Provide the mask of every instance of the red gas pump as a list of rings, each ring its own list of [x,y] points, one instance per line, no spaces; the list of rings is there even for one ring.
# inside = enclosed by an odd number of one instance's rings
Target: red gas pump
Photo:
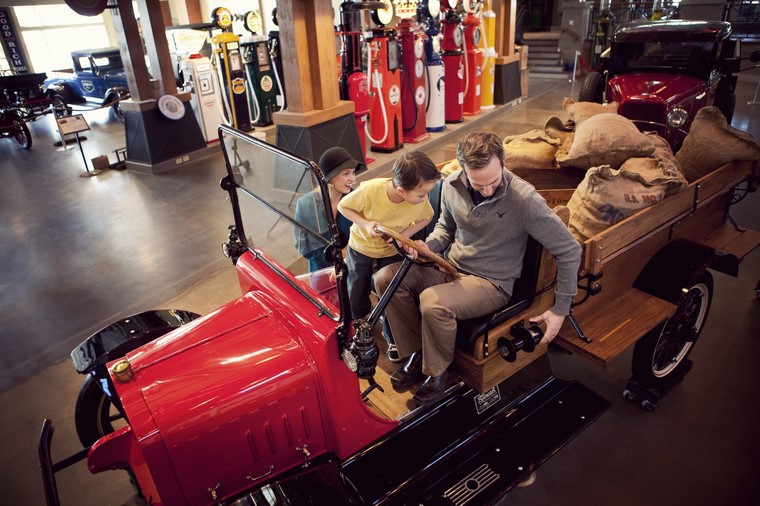
[[[393,4],[386,0],[386,8],[373,10],[370,15],[377,26],[367,40],[368,71],[370,75],[370,101],[369,110],[370,120],[367,135],[371,142],[371,150],[379,152],[393,152],[403,147],[402,134],[400,46],[394,30],[384,28],[393,18]]]
[[[340,99],[354,102],[354,114],[363,153],[366,157],[366,138],[365,134],[367,115],[370,108],[368,79],[361,66],[361,10],[366,3],[357,3],[346,1],[340,5],[340,28],[341,46],[340,53],[341,69],[339,80]],[[369,163],[375,160],[367,157],[365,162]]]
[[[426,89],[424,35],[415,20],[411,18],[403,18],[398,25],[403,61],[401,98],[403,125],[403,142],[417,143],[429,137],[426,127],[425,105],[427,96]]]
[[[445,95],[445,123],[457,123],[463,121],[463,104],[464,100],[463,85],[464,71],[462,47],[463,41],[463,32],[460,16],[454,11],[458,0],[447,0],[443,23],[442,58],[444,63]]]
[[[480,47],[481,35],[480,2],[476,0],[464,0],[466,15],[464,21],[464,52],[465,76],[463,114],[468,115],[478,115],[481,111],[481,83],[483,67],[483,51]]]

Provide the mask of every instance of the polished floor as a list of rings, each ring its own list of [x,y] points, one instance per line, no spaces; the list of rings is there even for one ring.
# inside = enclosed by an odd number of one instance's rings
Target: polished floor
[[[54,456],[57,460],[79,449],[73,426],[73,405],[80,382],[67,357],[71,349],[89,334],[117,318],[146,309],[171,306],[206,312],[238,295],[232,268],[219,250],[232,214],[218,183],[224,172],[221,156],[157,176],[131,171],[108,170],[94,177],[82,177],[85,161],[76,143],[67,150],[52,145],[58,138],[50,116],[31,124],[34,147],[27,153],[11,139],[0,140],[0,419],[0,505],[42,505],[43,497],[36,457],[38,432],[44,416],[55,422]],[[611,409],[539,469],[535,484],[507,493],[501,504],[542,505],[760,505],[760,405],[756,400],[760,382],[760,301],[753,290],[760,279],[760,249],[746,257],[738,279],[715,273],[715,296],[707,325],[692,356],[695,365],[685,382],[675,387],[655,412],[645,412],[622,398],[622,387],[629,374],[630,352],[605,369],[552,349],[551,362],[557,377],[580,380],[612,401]],[[540,127],[549,116],[567,117],[560,107],[564,96],[577,97],[577,85],[550,79],[531,79],[529,97],[467,121],[417,147],[439,162],[451,159],[459,133],[479,127],[507,136]],[[80,464],[57,475],[62,503],[93,506],[142,504],[134,495],[124,472],[111,472],[93,476]],[[111,119],[106,110],[85,114],[91,127],[82,146],[86,160],[105,153],[115,162],[112,150],[124,145],[123,125]],[[760,105],[748,105],[756,93],[757,76],[739,77],[735,126],[760,139]],[[732,213],[738,224],[760,230],[760,197],[755,193],[737,205]],[[376,159],[365,178],[386,174],[395,155],[373,155]]]

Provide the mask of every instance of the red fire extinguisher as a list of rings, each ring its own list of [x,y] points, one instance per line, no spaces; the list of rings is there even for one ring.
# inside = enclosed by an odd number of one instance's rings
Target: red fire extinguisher
[[[457,123],[463,121],[463,108],[464,96],[463,83],[464,75],[463,54],[461,49],[463,42],[463,31],[460,17],[451,6],[446,12],[442,23],[443,27],[442,54],[444,65],[445,93],[445,123]],[[456,5],[456,0],[448,4]]]
[[[393,18],[393,5],[387,1],[387,8],[370,11],[377,28],[372,31],[372,36],[367,39],[367,51],[370,101],[369,110],[370,120],[367,135],[371,143],[371,150],[379,152],[393,152],[403,147],[402,134],[401,85],[400,73],[400,45],[394,30],[384,28]]]
[[[481,21],[479,16],[480,2],[473,0],[464,0],[467,13],[464,20],[464,52],[465,76],[463,114],[468,115],[478,115],[481,111],[481,84],[483,65],[483,51],[480,47],[482,33],[480,27]]]
[[[401,103],[402,101],[403,135],[404,142],[417,143],[429,137],[426,127],[425,107],[427,98],[425,72],[425,63],[424,34],[414,19],[406,18],[401,20],[398,26],[402,52],[403,64],[401,78],[402,82]]]

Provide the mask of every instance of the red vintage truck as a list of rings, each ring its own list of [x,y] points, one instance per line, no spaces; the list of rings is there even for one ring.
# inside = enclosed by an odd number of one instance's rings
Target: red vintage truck
[[[580,383],[554,377],[545,347],[537,345],[543,331],[526,319],[550,307],[555,266],[537,243],[529,241],[521,276],[509,307],[478,319],[460,322],[455,364],[463,379],[430,409],[410,408],[410,393],[399,394],[390,387],[391,364],[382,364],[373,328],[386,301],[383,297],[367,320],[349,320],[345,264],[339,247],[337,227],[328,212],[328,238],[295,219],[294,202],[313,188],[327,195],[327,182],[313,162],[226,127],[219,130],[228,171],[220,186],[228,193],[234,217],[224,249],[236,267],[242,296],[204,316],[179,309],[146,311],[115,322],[83,341],[72,353],[75,369],[86,377],[76,404],[76,429],[85,450],[56,464],[51,460],[52,421],[44,420],[40,441],[40,458],[48,504],[58,504],[55,472],[84,458],[91,472],[126,470],[146,503],[155,505],[350,504],[396,504],[457,505],[494,503],[599,416],[610,402]],[[740,228],[727,219],[731,203],[757,186],[758,164],[738,161],[719,168],[682,190],[585,241],[573,321],[567,321],[556,343],[603,366],[631,346],[635,346],[632,377],[625,390],[651,409],[669,383],[680,380],[708,313],[712,294],[710,268],[736,276],[742,258],[760,243],[760,233]],[[571,169],[521,171],[552,205],[566,203],[583,174]],[[292,243],[293,227],[320,239],[337,272],[336,283],[310,273]],[[271,234],[275,227],[285,228],[286,234]]]

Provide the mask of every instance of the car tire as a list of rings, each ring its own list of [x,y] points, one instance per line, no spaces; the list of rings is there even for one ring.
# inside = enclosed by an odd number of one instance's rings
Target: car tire
[[[62,96],[58,94],[54,94],[51,98],[51,103],[55,117],[58,118],[71,116],[72,112],[72,108],[67,105],[66,102]]]
[[[605,88],[604,76],[601,72],[593,71],[588,74],[585,77],[579,92],[578,101],[583,102],[590,102],[603,103],[604,97],[604,86]]]
[[[15,132],[13,136],[20,145],[27,151],[31,149],[32,145],[32,139],[30,131],[26,123],[21,119],[14,119],[13,121],[15,128]]]
[[[74,418],[77,435],[81,443],[85,448],[91,446],[99,439],[115,430],[114,422],[124,417],[115,408],[111,400],[100,386],[98,379],[88,374],[81,387],[76,401]]]
[[[713,283],[711,274],[705,270],[694,280],[680,298],[673,316],[661,323],[638,341],[634,348],[632,363],[633,378],[646,388],[655,388],[668,385],[672,378],[676,378],[689,367],[686,360],[701,332],[707,319],[712,299]]]

